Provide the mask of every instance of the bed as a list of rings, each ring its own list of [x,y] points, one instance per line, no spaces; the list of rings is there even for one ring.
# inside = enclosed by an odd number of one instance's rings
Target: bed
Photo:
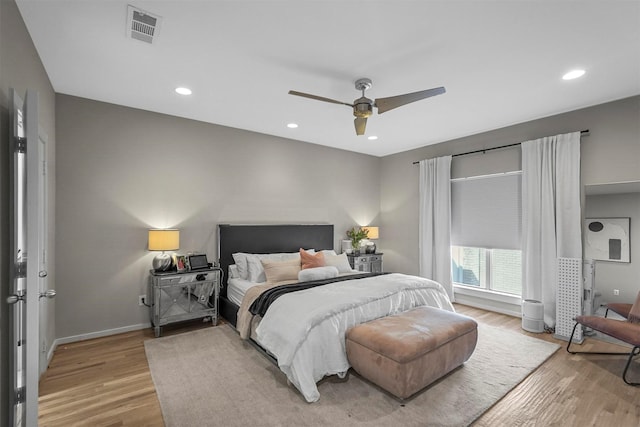
[[[258,286],[245,288],[242,302],[228,290],[230,271],[237,267],[233,254],[279,254],[296,253],[302,248],[314,253],[333,250],[335,239],[333,225],[242,225],[220,224],[218,228],[218,245],[219,263],[225,274],[219,300],[220,314],[237,329],[242,337],[248,339],[275,362],[287,378],[301,393],[308,402],[317,401],[320,397],[316,383],[326,375],[344,376],[349,368],[346,356],[344,335],[347,329],[360,323],[426,305],[454,311],[446,293],[441,285],[428,279],[396,273],[360,275],[330,279],[318,286],[310,281],[310,288],[285,294],[274,300],[265,312],[252,317],[251,332],[245,332],[247,309],[255,306],[249,298],[259,298]]]
[[[334,226],[328,224],[280,225],[250,225],[218,224],[218,249],[219,263],[224,274],[222,287],[219,299],[220,315],[235,327],[237,322],[237,313],[240,305],[230,300],[227,292],[228,288],[229,266],[234,264],[233,254],[239,252],[257,254],[297,252],[301,248],[313,248],[317,250],[334,249]]]

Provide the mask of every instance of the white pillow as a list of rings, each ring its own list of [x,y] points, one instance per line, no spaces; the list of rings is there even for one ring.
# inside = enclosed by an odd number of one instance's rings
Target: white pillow
[[[238,274],[241,279],[247,280],[249,276],[248,271],[247,256],[250,254],[244,253],[233,253],[232,256],[237,267]]]
[[[235,278],[241,278],[241,277],[238,271],[238,266],[235,264],[230,264],[228,268],[228,275],[230,279]]]
[[[350,265],[345,253],[341,253],[340,255],[334,255],[326,254],[324,255],[325,259],[325,266],[332,266],[336,267],[339,273],[347,273],[354,272]]]
[[[337,277],[339,273],[337,268],[333,266],[325,266],[321,267],[310,268],[302,270],[298,274],[298,279],[300,282],[326,279],[330,278]]]

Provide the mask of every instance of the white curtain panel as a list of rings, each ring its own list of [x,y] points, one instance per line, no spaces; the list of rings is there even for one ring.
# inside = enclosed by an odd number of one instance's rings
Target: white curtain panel
[[[554,327],[556,322],[557,257],[582,258],[580,188],[580,131],[535,140],[522,143],[522,229],[523,299],[531,299],[541,301],[544,306],[544,321],[547,326]]]
[[[450,180],[451,156],[420,160],[420,181],[419,185],[420,193],[419,247],[420,269],[420,276],[439,282],[445,289],[452,302],[454,300],[451,271],[451,188]]]

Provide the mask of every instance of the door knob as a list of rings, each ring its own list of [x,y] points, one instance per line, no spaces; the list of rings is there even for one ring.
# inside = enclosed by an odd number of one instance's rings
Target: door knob
[[[24,300],[24,298],[23,296],[13,295],[9,295],[6,300],[8,304],[14,304],[18,302],[19,301]]]
[[[18,294],[14,294],[7,297],[6,302],[9,304],[14,304],[18,302],[19,301],[23,301],[25,300],[25,296],[24,292],[21,291],[20,290]]]
[[[39,297],[42,298],[44,297],[49,298],[54,298],[56,295],[56,291],[52,289],[51,289],[39,294]]]

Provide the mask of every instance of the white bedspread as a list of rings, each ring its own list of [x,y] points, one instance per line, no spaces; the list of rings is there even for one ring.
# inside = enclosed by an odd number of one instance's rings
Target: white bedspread
[[[381,317],[409,310],[415,307],[426,305],[455,311],[444,289],[439,283],[420,277],[394,273],[390,274],[340,282],[283,295],[271,305],[256,330],[257,342],[276,357],[280,368],[303,395],[308,402],[315,402],[320,398],[316,383],[326,375],[344,375],[350,366],[347,360],[345,348],[345,333],[352,326]]]

